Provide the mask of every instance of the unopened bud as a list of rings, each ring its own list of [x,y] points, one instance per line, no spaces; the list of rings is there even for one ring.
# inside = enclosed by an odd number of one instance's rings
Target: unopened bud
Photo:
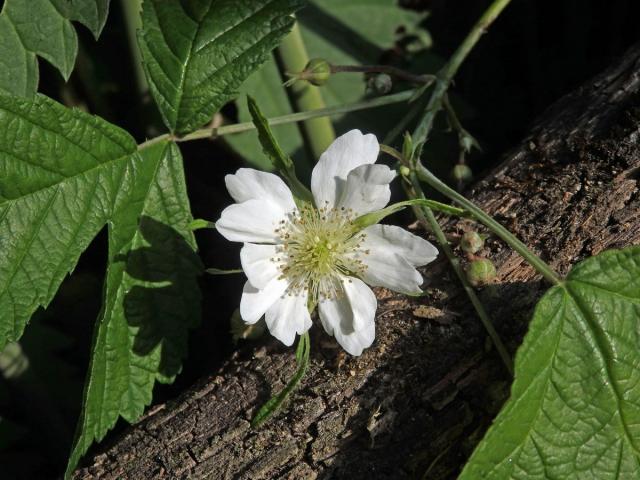
[[[393,86],[392,78],[388,74],[384,73],[380,73],[373,76],[368,80],[368,84],[369,90],[376,94],[381,95],[386,94],[390,92]]]
[[[472,171],[468,165],[464,164],[457,164],[453,169],[452,174],[453,178],[457,181],[462,183],[466,183],[470,181],[473,177]]]
[[[399,168],[399,172],[403,177],[407,177],[410,175],[411,171],[408,167],[403,165]]]
[[[460,145],[463,150],[467,153],[470,153],[474,145],[474,141],[473,138],[467,135],[461,135],[460,140]]]
[[[331,75],[331,65],[326,60],[319,58],[314,58],[309,61],[303,71],[299,75],[299,79],[308,81],[308,82],[315,86],[322,86],[327,82]]]
[[[484,246],[484,239],[477,232],[473,231],[468,232],[464,233],[460,240],[460,248],[466,253],[474,254],[481,250]]]
[[[495,267],[491,261],[487,259],[478,259],[471,262],[466,272],[469,283],[474,287],[480,287],[486,285],[494,280],[496,276],[496,271]]]

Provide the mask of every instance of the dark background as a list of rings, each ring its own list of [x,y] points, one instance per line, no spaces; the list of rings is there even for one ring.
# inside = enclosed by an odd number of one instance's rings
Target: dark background
[[[535,117],[554,101],[606,67],[639,38],[640,3],[630,0],[514,0],[472,53],[457,75],[453,91],[465,104],[464,126],[480,141],[483,151],[474,153],[468,161],[477,176],[498,163],[502,155],[522,138]],[[93,325],[100,309],[101,285],[106,263],[106,236],[104,231],[92,244],[47,311],[36,314],[21,343],[32,364],[28,375],[18,381],[0,380],[0,478],[54,478],[64,466],[81,400],[82,384],[88,363]],[[42,60],[40,91],[66,104],[83,107],[132,132],[140,141],[150,134],[149,126],[162,130],[151,100],[138,94],[119,1],[113,1],[107,25],[98,44],[84,27],[78,27],[81,45],[76,69],[68,85]],[[159,402],[175,396],[202,375],[214,369],[235,347],[229,334],[229,318],[238,303],[243,280],[240,276],[210,277],[202,278],[203,310],[202,324],[191,336],[190,352],[182,374],[172,386],[157,386],[154,401]],[[201,141],[181,145],[194,216],[214,220],[230,201],[223,187],[223,177],[242,163],[220,142]],[[432,12],[424,23],[434,40],[432,52],[446,60],[490,1],[470,0],[407,0],[400,3],[408,7]],[[212,231],[198,231],[197,236],[204,265],[222,268],[237,268],[239,250]],[[438,161],[438,168],[445,176],[457,155],[454,139],[438,124],[436,134],[450,152]],[[226,107],[225,113],[233,118],[233,107]]]

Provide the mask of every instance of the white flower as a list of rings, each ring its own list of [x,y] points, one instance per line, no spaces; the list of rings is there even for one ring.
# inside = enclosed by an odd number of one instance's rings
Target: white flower
[[[383,209],[390,199],[390,183],[396,175],[388,166],[375,164],[380,149],[375,136],[353,130],[337,138],[322,156],[312,172],[311,187],[315,206],[297,207],[291,192],[284,182],[274,174],[243,168],[225,178],[228,191],[237,203],[225,209],[215,227],[227,240],[245,243],[241,251],[241,265],[248,278],[244,288],[240,306],[241,317],[249,324],[255,323],[264,315],[271,334],[287,345],[292,345],[296,335],[305,333],[312,325],[308,306],[318,306],[320,319],[325,330],[350,354],[358,355],[373,342],[375,335],[374,317],[377,305],[376,297],[367,284],[410,294],[419,294],[422,277],[415,267],[427,264],[437,258],[437,249],[427,241],[397,226],[373,225],[355,233],[351,221],[364,214]]]

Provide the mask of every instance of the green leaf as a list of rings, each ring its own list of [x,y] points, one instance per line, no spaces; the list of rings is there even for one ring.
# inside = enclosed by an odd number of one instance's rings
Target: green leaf
[[[414,30],[426,15],[401,8],[396,0],[362,0],[354,1],[332,0],[311,0],[308,7],[298,13],[301,31],[310,58],[323,58],[333,64],[379,64],[383,52],[394,45],[399,27],[403,26],[408,30]],[[258,99],[265,115],[271,117],[293,113],[274,58],[271,58],[264,67],[250,77],[240,90]],[[332,76],[320,90],[328,107],[361,101],[365,96],[365,85],[361,74],[339,74]],[[354,128],[384,134],[404,112],[399,108],[395,110],[387,108],[384,118],[364,112],[332,117],[341,132]],[[225,137],[224,140],[249,163],[263,169],[269,167],[269,163],[255,141],[255,131]],[[273,127],[285,152],[294,157],[297,166],[304,160],[303,139],[297,126],[290,124]],[[239,121],[250,121],[251,117],[243,102],[237,102]],[[311,166],[318,159],[312,159]]]
[[[39,76],[36,56],[42,57],[58,69],[65,79],[69,78],[74,65],[78,46],[77,36],[71,21],[79,21],[89,28],[97,39],[103,27],[108,13],[109,0],[6,0],[0,16],[0,92],[29,97],[33,96],[37,89]]]
[[[85,387],[84,406],[69,467],[69,473],[94,439],[101,439],[121,415],[130,422],[135,420],[149,403],[155,380],[169,383],[177,374],[186,351],[187,332],[199,319],[199,293],[195,278],[201,271],[190,226],[193,219],[190,212],[179,151],[173,143],[159,142],[141,151],[126,132],[96,117],[64,107],[41,95],[30,101],[0,95],[0,232],[0,277],[0,350],[9,341],[18,340],[35,308],[49,304],[65,275],[72,271],[81,253],[104,226],[109,225],[109,253],[102,310],[95,333],[89,375]]]
[[[605,479],[636,478],[640,477],[640,246],[608,251],[586,260],[574,267],[564,285],[551,288],[538,303],[527,335],[516,357],[516,376],[512,389],[511,397],[470,459],[460,478],[464,480],[479,479]]]
[[[238,1],[234,0],[185,0],[179,1],[145,0],[143,4],[143,26],[139,39],[146,75],[153,95],[168,128],[176,134],[189,133],[211,120],[214,113],[235,96],[242,82],[268,58],[270,52],[290,29],[294,21],[292,14],[303,5],[303,0]]]
[[[142,151],[141,159],[154,167],[140,171],[139,180],[127,195],[127,200],[116,206],[109,233],[109,263],[105,285],[104,304],[92,350],[92,358],[85,391],[83,409],[67,471],[68,476],[92,443],[101,440],[121,416],[128,422],[134,422],[152,400],[152,390],[156,380],[166,383],[171,382],[180,370],[182,358],[186,355],[188,330],[199,322],[200,293],[196,277],[203,271],[199,259],[195,254],[196,244],[188,224],[192,221],[183,175],[181,153],[174,144],[157,144]]]
[[[110,217],[117,199],[124,198],[135,182],[138,172],[145,164],[138,153],[134,139],[122,130],[96,117],[66,108],[41,95],[31,101],[0,95],[0,233],[0,315],[0,351],[8,342],[18,340],[36,307],[48,305],[65,275],[72,271],[80,255]]]

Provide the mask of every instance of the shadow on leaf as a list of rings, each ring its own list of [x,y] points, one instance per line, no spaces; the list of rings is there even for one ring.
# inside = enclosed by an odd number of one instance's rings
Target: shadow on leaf
[[[147,245],[131,251],[125,256],[115,259],[126,261],[125,271],[131,278],[127,281],[130,285],[124,301],[124,308],[127,324],[138,329],[133,346],[133,351],[140,356],[153,355],[154,350],[159,349],[160,361],[158,372],[165,377],[164,381],[169,381],[181,370],[181,361],[187,354],[188,330],[199,325],[201,296],[197,278],[203,271],[201,262],[192,245],[175,229],[147,216],[143,216],[140,221],[139,230]]]

